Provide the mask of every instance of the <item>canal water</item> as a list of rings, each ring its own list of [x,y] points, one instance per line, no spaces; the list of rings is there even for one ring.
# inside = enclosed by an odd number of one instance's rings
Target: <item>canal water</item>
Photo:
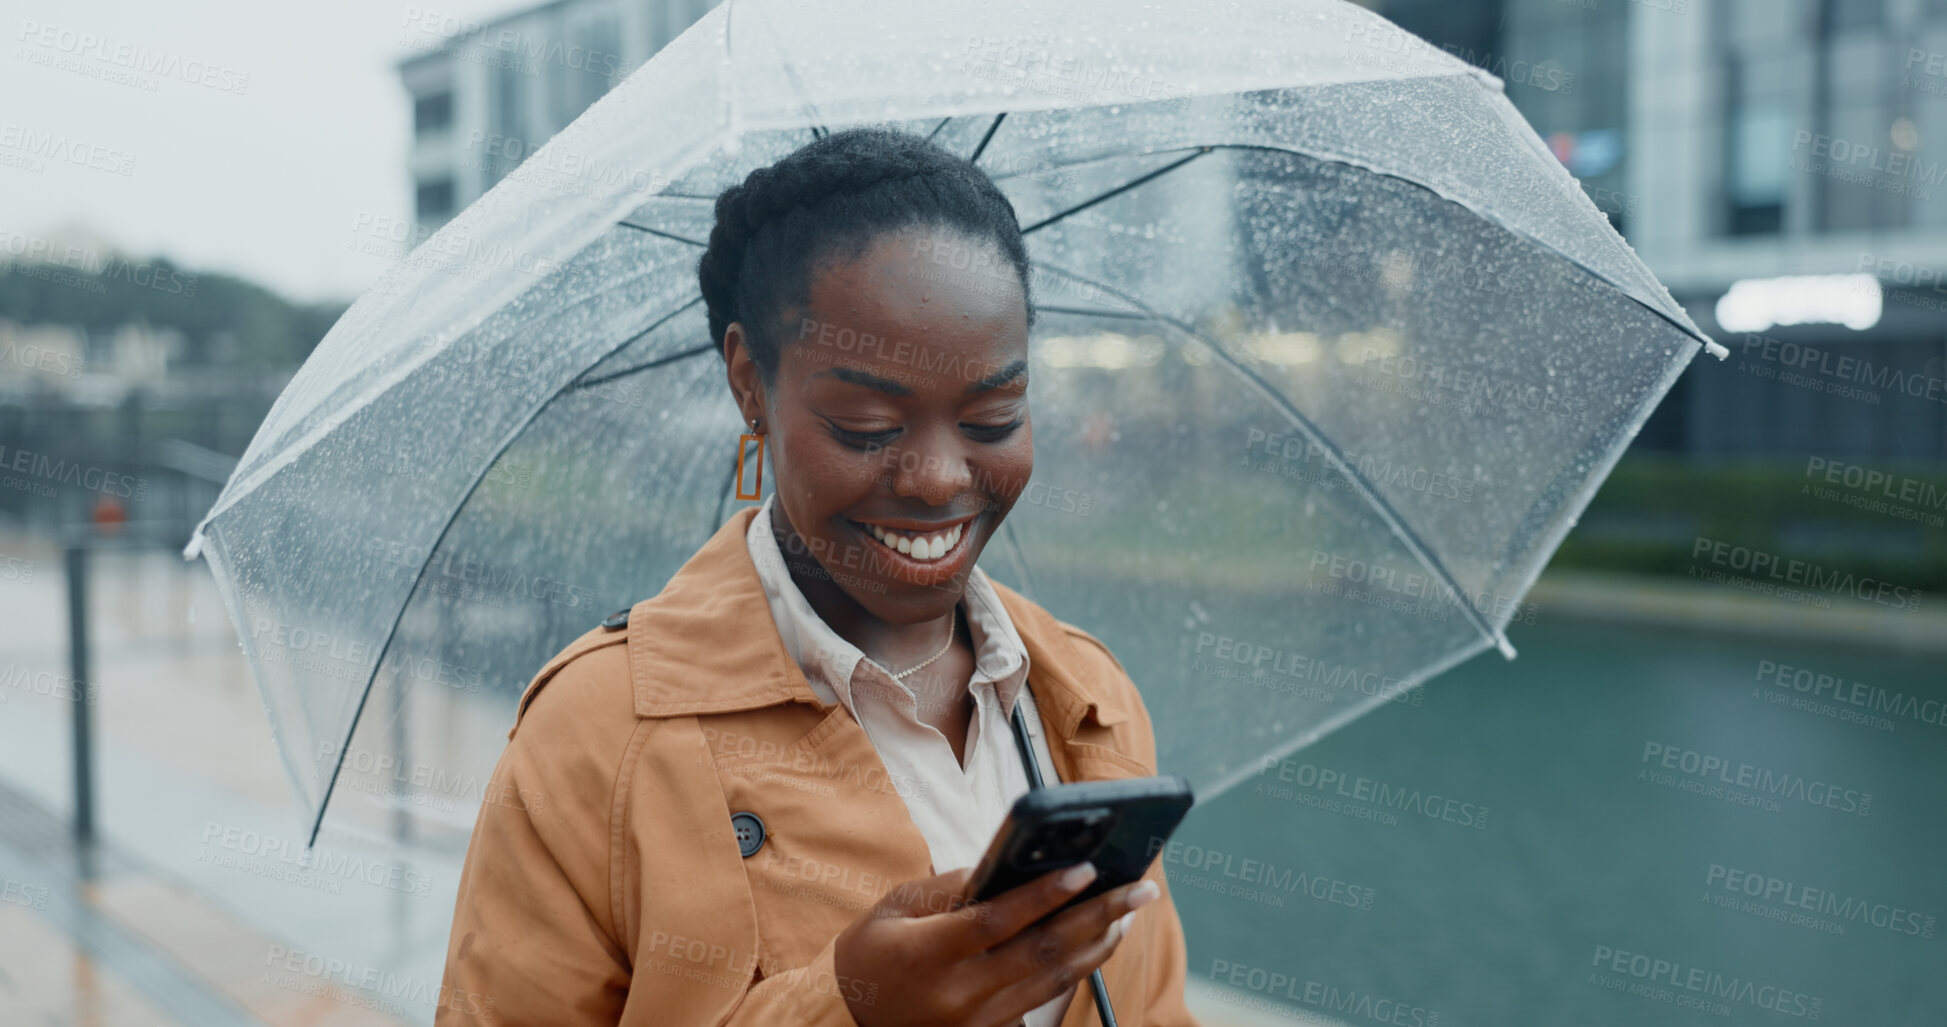
[[[1814,1022],[1881,1027],[1947,1024],[1947,783],[1947,673],[1939,657],[1546,620],[1511,636],[1521,655],[1514,663],[1486,653],[1429,684],[1417,702],[1392,703],[1196,809],[1164,856],[1192,953],[1190,973],[1244,991],[1243,1000],[1361,1024],[1512,1027]]]

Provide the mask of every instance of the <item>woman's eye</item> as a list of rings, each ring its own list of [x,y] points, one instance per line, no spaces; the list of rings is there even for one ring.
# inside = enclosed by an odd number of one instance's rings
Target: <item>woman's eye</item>
[[[994,425],[972,424],[962,424],[964,428],[976,439],[984,441],[995,441],[1010,435],[1024,423],[1025,418],[1018,418],[1009,423]]]
[[[831,432],[841,442],[856,448],[883,445],[898,434],[898,428],[874,432],[862,432],[852,431],[828,422]]]

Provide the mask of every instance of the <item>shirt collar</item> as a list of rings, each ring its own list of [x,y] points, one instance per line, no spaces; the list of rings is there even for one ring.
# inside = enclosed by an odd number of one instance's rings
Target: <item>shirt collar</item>
[[[635,714],[640,717],[686,716],[753,709],[785,702],[803,702],[827,710],[832,704],[815,695],[801,669],[785,648],[750,554],[746,534],[757,507],[746,507],[733,513],[654,596],[633,606],[626,627]],[[1085,663],[1067,629],[1048,612],[1002,584],[988,580],[1032,664],[1032,682],[1037,702],[1055,733],[1066,741],[1086,716],[1108,726],[1130,718],[1111,695],[1111,685],[1071,673]],[[545,673],[530,685],[520,707],[522,711]]]
[[[771,526],[773,493],[758,507],[745,532],[746,544],[785,649],[822,700],[836,699],[855,711],[851,688],[861,662],[877,669],[878,683],[910,698],[910,689],[865,657],[861,650],[837,633],[818,615],[789,573]],[[1011,710],[1028,670],[1030,657],[1004,606],[984,571],[976,565],[969,573],[962,601],[976,659],[973,683],[992,681],[1003,711]]]

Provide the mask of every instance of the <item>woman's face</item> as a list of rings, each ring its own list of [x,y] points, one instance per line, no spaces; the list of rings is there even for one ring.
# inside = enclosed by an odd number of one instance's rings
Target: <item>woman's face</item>
[[[770,447],[766,470],[791,528],[784,553],[808,594],[840,592],[887,623],[911,623],[943,617],[959,600],[974,563],[1026,485],[1034,466],[1029,412],[1025,299],[1016,273],[994,245],[948,229],[916,228],[879,235],[859,258],[815,268],[805,309],[786,311],[776,383],[767,389],[744,348],[741,323],[725,332],[730,380],[746,422],[761,416]]]

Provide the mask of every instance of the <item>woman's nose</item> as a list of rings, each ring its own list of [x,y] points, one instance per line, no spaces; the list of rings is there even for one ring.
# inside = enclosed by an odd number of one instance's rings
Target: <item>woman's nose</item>
[[[973,474],[964,454],[955,446],[937,446],[905,448],[897,452],[891,473],[893,490],[897,495],[916,499],[930,506],[945,506],[972,484]]]

